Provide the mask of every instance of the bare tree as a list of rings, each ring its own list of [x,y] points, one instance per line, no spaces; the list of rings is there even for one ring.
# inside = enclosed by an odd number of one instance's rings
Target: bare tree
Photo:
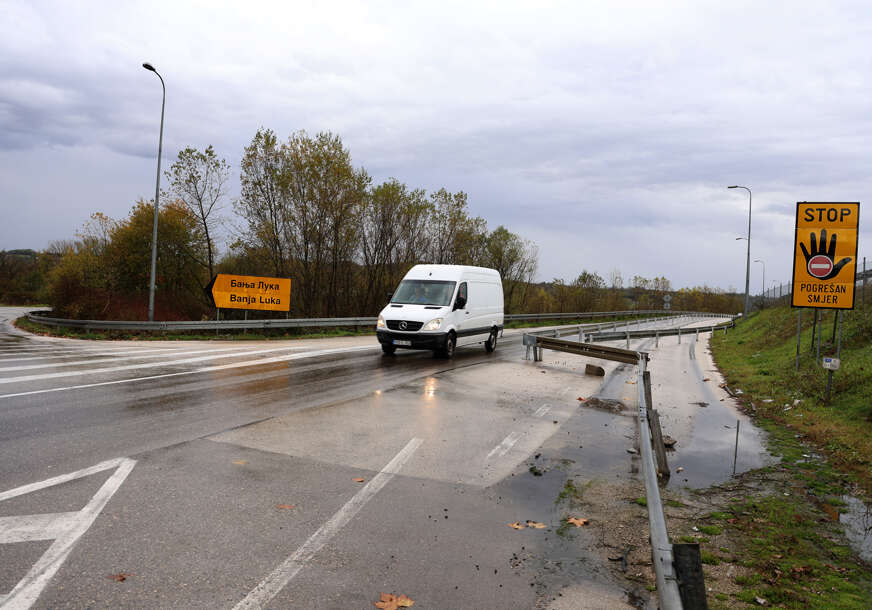
[[[215,153],[213,148],[210,144],[203,152],[189,146],[181,151],[169,171],[165,172],[170,184],[171,193],[185,204],[199,220],[206,246],[207,260],[203,264],[208,267],[210,278],[213,274],[215,253],[214,239],[214,228],[218,218],[214,213],[220,209],[230,175],[230,168],[224,159],[219,159]]]

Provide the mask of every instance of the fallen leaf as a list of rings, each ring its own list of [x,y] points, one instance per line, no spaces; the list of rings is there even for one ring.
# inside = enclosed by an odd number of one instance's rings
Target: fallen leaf
[[[108,579],[118,582],[124,582],[129,577],[134,575],[130,573],[119,573],[115,574],[106,575]]]
[[[683,471],[684,469],[684,467],[679,467],[676,469],[676,473],[679,473]]]
[[[244,460],[235,460],[234,459],[233,464],[238,465],[246,465],[248,461]]]
[[[381,601],[374,602],[375,606],[384,610],[396,610],[401,607],[409,607],[413,606],[415,602],[404,594],[398,596],[391,594],[381,593]]]
[[[710,378],[706,377],[701,380],[704,382],[710,381]]]
[[[512,523],[506,524],[510,527],[514,529],[519,530],[525,529],[526,525],[523,524],[519,522],[514,522],[516,523]]]
[[[546,526],[546,524],[529,520],[526,520],[526,525],[531,528],[540,529],[544,529]]]
[[[577,526],[575,527],[580,527],[588,525],[589,521],[588,519],[582,518],[571,517],[567,519],[568,523]]]
[[[361,477],[352,478],[353,482],[362,483],[366,480],[365,479]]]
[[[285,510],[294,509],[296,505],[289,504],[278,504],[277,507],[279,509],[287,509]]]
[[[637,383],[634,381],[628,380],[624,382],[627,384],[634,385]]]
[[[586,400],[586,399],[582,397],[578,397],[577,400],[583,402],[587,401]]]

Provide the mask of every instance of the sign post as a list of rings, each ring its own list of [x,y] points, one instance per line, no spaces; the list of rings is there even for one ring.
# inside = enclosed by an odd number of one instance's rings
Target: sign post
[[[825,368],[829,369],[825,401],[829,401],[833,373],[839,364],[841,336],[841,310],[854,309],[856,283],[859,217],[859,202],[797,202],[791,301],[792,307],[816,309],[812,340],[813,345],[817,331],[816,363],[820,361],[820,331],[819,314],[822,309],[836,309],[839,332],[839,345],[836,359],[826,359]],[[801,328],[798,322],[797,341],[797,369],[798,365],[799,339]]]

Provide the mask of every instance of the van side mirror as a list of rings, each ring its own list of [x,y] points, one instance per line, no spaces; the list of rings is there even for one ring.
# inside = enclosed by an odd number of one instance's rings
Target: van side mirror
[[[458,296],[455,302],[455,304],[453,310],[456,310],[464,308],[466,304],[466,300],[463,296]]]
[[[393,292],[389,292],[388,294],[387,292],[387,300],[389,301],[391,300],[394,293]]]

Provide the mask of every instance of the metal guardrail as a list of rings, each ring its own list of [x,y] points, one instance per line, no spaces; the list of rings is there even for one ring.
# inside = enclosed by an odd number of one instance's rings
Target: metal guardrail
[[[665,610],[681,610],[683,606],[674,561],[673,548],[668,536],[653,457],[653,453],[648,425],[648,407],[646,403],[644,377],[648,359],[639,357],[637,384],[639,406],[638,413],[643,476],[646,492],[646,503],[648,508],[650,541],[658,595],[661,607]]]
[[[603,332],[600,324],[589,324],[524,334],[523,341],[528,353],[532,348],[535,360],[541,360],[541,349],[549,349],[603,359],[637,365],[638,417],[642,474],[645,486],[649,521],[649,533],[660,607],[666,610],[682,610],[683,604],[673,546],[669,539],[658,482],[651,437],[649,417],[650,376],[646,372],[649,353],[629,350],[629,338],[645,338],[665,336],[677,335],[680,343],[682,328],[622,330],[618,331],[615,326],[611,332]],[[726,323],[704,327],[684,328],[685,333],[695,334],[697,339],[700,332],[707,332],[734,327],[736,316],[693,312],[684,314],[680,317],[724,317],[729,319]],[[627,340],[627,349],[623,349],[583,342],[586,337],[590,341]],[[556,338],[561,335],[578,333],[578,342]]]
[[[288,328],[347,327],[376,326],[377,317],[314,318],[243,320],[164,321],[147,322],[143,321],[82,320],[59,318],[41,315],[41,312],[30,312],[26,316],[31,322],[50,326],[82,329],[87,331],[98,330],[171,331],[208,330],[226,330]],[[505,321],[577,319],[610,317],[645,316],[665,313],[661,310],[628,310],[613,312],[587,312],[544,314],[512,314],[504,316]],[[670,313],[670,317],[689,314],[675,311]]]

